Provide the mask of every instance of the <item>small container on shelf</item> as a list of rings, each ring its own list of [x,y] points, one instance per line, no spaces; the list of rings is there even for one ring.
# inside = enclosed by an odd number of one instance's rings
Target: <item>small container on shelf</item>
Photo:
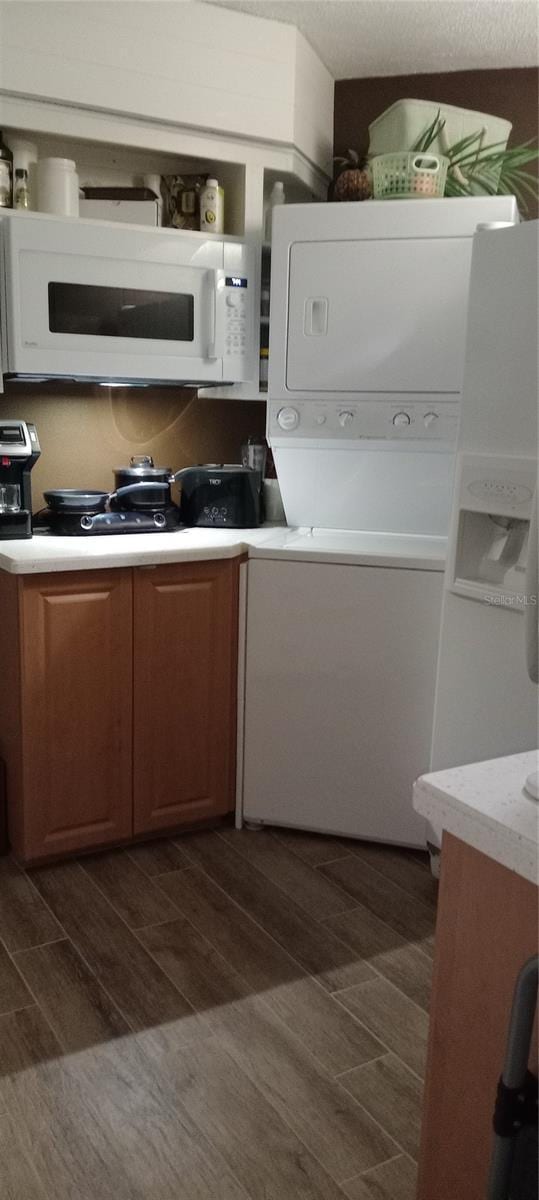
[[[260,352],[259,379],[261,391],[267,391],[268,387],[269,351],[267,347],[261,347]]]
[[[275,181],[270,195],[268,208],[266,213],[265,230],[265,240],[271,243],[272,233],[273,211],[275,207],[285,204],[285,199],[284,183],[281,181]]]
[[[224,189],[219,186],[217,179],[213,178],[208,178],[200,196],[200,231],[223,234],[224,230]]]
[[[16,168],[15,173],[14,198],[14,208],[21,210],[28,210],[30,206],[29,183],[28,171],[23,168]]]
[[[11,151],[4,141],[0,131],[0,207],[9,209],[12,205],[13,187],[13,156]]]
[[[66,158],[48,157],[38,160],[38,205],[39,211],[62,216],[79,217],[79,183],[75,161]]]
[[[25,207],[32,210],[37,208],[37,170],[38,152],[36,144],[24,138],[10,134],[8,140],[9,147],[13,156],[13,170],[14,190],[18,170],[23,170],[27,172],[28,180],[27,179],[28,202]],[[14,196],[14,207],[16,207]]]

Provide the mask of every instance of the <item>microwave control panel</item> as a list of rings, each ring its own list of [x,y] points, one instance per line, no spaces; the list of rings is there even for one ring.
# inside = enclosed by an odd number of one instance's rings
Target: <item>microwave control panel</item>
[[[226,275],[225,280],[225,339],[224,354],[225,358],[235,357],[243,359],[247,356],[249,329],[248,278],[240,275]]]

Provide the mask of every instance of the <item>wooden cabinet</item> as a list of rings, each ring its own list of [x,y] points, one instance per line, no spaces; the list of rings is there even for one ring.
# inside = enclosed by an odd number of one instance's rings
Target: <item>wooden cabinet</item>
[[[519,970],[538,949],[537,886],[444,831],[427,1070],[417,1200],[484,1200],[487,1193],[487,1180],[493,1144],[492,1120],[497,1082],[503,1066],[513,992]]]
[[[189,823],[230,811],[233,805],[235,765],[235,728],[237,640],[237,566],[234,560],[161,566],[134,572],[134,829],[137,834]]]
[[[3,665],[3,717],[0,730],[0,756],[6,763],[9,830],[12,849],[22,862],[31,863],[79,850],[116,843],[160,829],[172,829],[230,811],[234,802],[235,759],[238,560],[167,565],[152,569],[118,569],[21,576],[0,575],[0,659]]]

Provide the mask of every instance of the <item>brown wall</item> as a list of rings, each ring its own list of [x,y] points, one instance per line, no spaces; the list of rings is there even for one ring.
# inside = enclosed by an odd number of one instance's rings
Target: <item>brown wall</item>
[[[158,465],[169,466],[176,470],[185,465],[203,462],[240,462],[240,444],[250,434],[263,434],[265,425],[265,405],[261,403],[196,398],[196,393],[169,388],[141,389],[93,387],[52,383],[32,386],[8,382],[5,394],[0,397],[0,420],[10,417],[35,421],[43,453],[32,473],[34,511],[43,505],[42,492],[46,487],[84,487],[108,489],[113,487],[112,468],[128,464],[131,455],[149,453]]]
[[[532,138],[537,138],[538,128],[539,72],[534,68],[487,70],[355,79],[339,81],[335,85],[334,148],[335,155],[343,155],[349,147],[365,151],[368,147],[368,124],[397,100],[403,98],[427,99],[442,103],[447,103],[497,115],[511,121],[513,126],[509,144],[517,144]],[[537,207],[530,203],[528,217],[537,216]]]

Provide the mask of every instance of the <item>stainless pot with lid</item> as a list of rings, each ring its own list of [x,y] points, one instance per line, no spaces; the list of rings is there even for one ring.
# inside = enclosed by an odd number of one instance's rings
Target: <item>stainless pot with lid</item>
[[[116,504],[119,508],[140,509],[148,509],[172,505],[170,486],[175,479],[170,467],[156,467],[151,456],[145,455],[131,457],[129,466],[114,468],[114,478],[117,491],[130,485],[143,483],[148,485],[137,493],[132,493],[129,498],[119,495]]]

